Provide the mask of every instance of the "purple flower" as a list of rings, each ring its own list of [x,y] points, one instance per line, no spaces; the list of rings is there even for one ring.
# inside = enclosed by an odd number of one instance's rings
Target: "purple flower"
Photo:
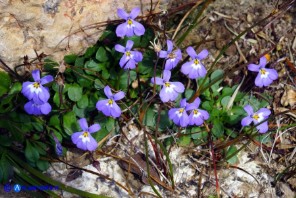
[[[169,113],[169,118],[177,125],[181,126],[182,127],[186,127],[188,125],[189,121],[189,119],[187,113],[185,109],[187,105],[186,99],[182,99],[180,102],[180,107],[182,108],[173,108],[169,110],[168,115]]]
[[[51,110],[52,109],[50,104],[46,102],[45,102],[41,104],[36,103],[32,100],[31,100],[25,104],[24,107],[25,110],[28,114],[33,115],[47,115]]]
[[[155,83],[154,80],[154,76],[151,80],[151,83],[159,85],[163,85],[163,86],[160,92],[160,97],[163,102],[173,101],[178,97],[179,93],[183,93],[185,89],[183,84],[179,82],[169,82],[171,76],[171,72],[168,70],[164,70],[163,73],[163,78],[155,77]]]
[[[205,76],[207,72],[204,66],[201,62],[201,60],[205,59],[208,55],[208,51],[207,50],[203,50],[198,54],[197,55],[193,47],[188,47],[186,50],[192,60],[183,64],[181,68],[181,72],[186,75],[191,79],[195,79],[197,78],[204,77]]]
[[[159,57],[162,58],[166,58],[165,69],[166,70],[170,70],[174,68],[182,58],[181,50],[179,49],[173,51],[173,44],[171,40],[167,40],[167,49],[169,50],[165,51],[161,50],[159,53]]]
[[[125,48],[121,45],[117,44],[115,46],[115,50],[119,52],[124,53],[124,54],[120,60],[120,62],[119,63],[121,68],[128,69],[133,69],[136,67],[136,63],[141,62],[143,58],[142,53],[141,53],[137,51],[131,51],[131,50],[133,46],[134,42],[130,40],[128,40]]]
[[[250,105],[246,105],[244,108],[244,109],[247,113],[249,115],[242,119],[241,124],[243,126],[249,126],[253,121],[255,125],[259,123],[268,118],[268,117],[271,113],[271,111],[270,110],[266,108],[262,108],[254,114],[253,109]],[[255,127],[259,130],[259,133],[264,133],[268,131],[268,125],[267,121],[264,122],[259,125]]]
[[[130,12],[132,13],[128,14],[122,9],[118,9],[117,12],[118,16],[121,18],[126,20],[126,22],[117,26],[116,31],[116,35],[119,37],[123,37],[125,36],[130,37],[135,35],[140,36],[144,34],[145,33],[145,29],[143,25],[134,20],[139,14],[140,12],[140,8],[135,8]]]
[[[98,144],[96,140],[91,136],[91,133],[93,133],[101,129],[100,125],[98,124],[94,124],[89,127],[88,126],[88,125],[85,118],[83,118],[79,120],[79,124],[81,128],[84,131],[80,132],[76,132],[72,134],[71,138],[73,143],[76,144],[77,148],[79,148],[83,150],[93,151],[97,148]]]
[[[255,80],[255,85],[259,87],[268,86],[275,80],[278,78],[278,74],[276,70],[274,69],[269,69],[265,68],[266,64],[267,64],[267,60],[265,56],[264,56],[260,58],[259,65],[253,64],[248,65],[248,70],[258,72],[258,74]]]
[[[191,111],[190,115],[189,116],[189,125],[195,125],[199,126],[204,123],[203,122],[209,118],[209,113],[206,111],[198,108],[201,102],[200,98],[196,98],[194,102],[187,105],[186,110],[187,111]]]
[[[30,100],[32,100],[35,102],[33,103],[42,104],[48,101],[49,97],[50,97],[49,92],[47,87],[43,87],[42,85],[53,81],[53,77],[50,75],[44,76],[44,77],[40,79],[40,71],[38,70],[34,70],[33,72],[32,70],[32,75],[35,82],[30,82],[28,81],[23,83],[22,90],[22,94]]]
[[[125,97],[125,93],[121,91],[113,95],[109,86],[107,86],[104,88],[104,92],[108,99],[98,101],[96,105],[96,108],[100,111],[102,111],[104,115],[109,116],[111,116],[115,118],[120,116],[121,114],[121,110],[119,106],[117,105],[115,101],[120,100]]]

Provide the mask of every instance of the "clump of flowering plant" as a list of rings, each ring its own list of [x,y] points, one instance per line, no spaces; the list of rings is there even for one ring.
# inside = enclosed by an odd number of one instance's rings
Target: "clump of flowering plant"
[[[128,40],[125,48],[121,45],[117,44],[115,46],[115,50],[124,54],[120,60],[119,64],[121,68],[128,69],[133,69],[135,68],[137,63],[141,61],[142,61],[143,57],[141,52],[135,51],[131,51],[131,50],[133,46],[134,42],[130,40]]]
[[[182,73],[186,75],[191,79],[195,79],[197,78],[204,77],[205,76],[207,72],[204,66],[201,62],[201,60],[205,59],[208,55],[208,51],[207,50],[203,50],[198,54],[196,54],[195,49],[194,51],[193,47],[188,47],[186,50],[192,60],[182,65],[181,70]]]
[[[98,143],[97,142],[90,134],[100,130],[101,128],[99,124],[94,124],[89,127],[85,118],[83,118],[78,121],[80,126],[83,131],[73,133],[71,137],[72,141],[78,148],[83,150],[94,151],[98,147]]]
[[[161,50],[159,53],[159,57],[161,58],[165,58],[166,60],[165,66],[165,70],[170,70],[174,68],[182,58],[181,50],[179,49],[173,50],[173,42],[171,40],[167,40],[167,51]]]
[[[122,9],[118,9],[117,12],[118,16],[123,19],[126,20],[125,23],[118,25],[116,29],[116,35],[119,37],[123,37],[125,36],[130,37],[135,35],[140,36],[144,34],[145,33],[145,29],[143,25],[134,20],[139,14],[140,12],[140,8],[133,8],[130,14],[128,14]]]
[[[271,111],[270,110],[266,108],[262,108],[258,110],[258,111],[254,113],[252,106],[248,105],[247,104],[244,108],[244,109],[247,113],[249,115],[242,119],[241,124],[243,126],[249,126],[252,122],[256,125],[264,120],[266,120],[271,113]],[[261,133],[264,133],[268,131],[268,122],[266,121],[260,124],[261,125],[256,126],[257,130]]]
[[[119,117],[121,114],[121,110],[120,108],[115,101],[121,100],[123,97],[124,99],[125,93],[121,91],[115,94],[112,94],[111,89],[108,85],[104,88],[104,92],[108,99],[101,100],[97,102],[96,106],[97,110],[102,111],[104,115],[109,116],[111,116],[115,118]]]
[[[268,86],[275,80],[278,78],[278,74],[276,70],[275,69],[271,69],[265,68],[266,64],[267,64],[267,60],[265,56],[264,56],[262,57],[261,57],[258,65],[254,64],[249,64],[248,66],[248,70],[256,72],[258,72],[258,74],[255,80],[255,85],[259,87]]]
[[[168,70],[164,70],[163,73],[163,78],[157,77],[151,79],[151,83],[163,86],[159,94],[162,101],[162,102],[175,101],[179,94],[184,92],[185,88],[183,84],[179,82],[170,82],[171,72]],[[155,78],[155,82],[154,80]]]

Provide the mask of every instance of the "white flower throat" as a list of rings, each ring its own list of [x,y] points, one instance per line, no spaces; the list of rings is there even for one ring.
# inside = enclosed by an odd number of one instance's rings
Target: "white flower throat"
[[[86,131],[84,131],[82,135],[79,136],[80,140],[81,139],[83,143],[88,142],[90,142],[89,133]]]

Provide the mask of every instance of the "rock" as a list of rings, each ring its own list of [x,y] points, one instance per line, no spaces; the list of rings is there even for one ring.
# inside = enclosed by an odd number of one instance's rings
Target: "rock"
[[[142,11],[140,15],[145,13],[150,7],[150,0],[135,1],[125,0],[121,1],[115,0],[30,0],[14,1],[2,0],[0,3],[0,41],[0,58],[8,65],[12,68],[17,65],[23,63],[23,58],[26,54],[31,59],[36,57],[34,49],[39,53],[43,52],[58,62],[62,60],[64,55],[72,53],[81,53],[89,46],[95,44],[105,26],[99,28],[98,26],[91,28],[86,28],[96,23],[111,20],[118,19],[117,12],[117,8],[123,8],[129,12],[133,7],[140,7]],[[169,0],[161,0],[160,6],[168,4]],[[159,2],[156,0],[152,0],[153,3]]]

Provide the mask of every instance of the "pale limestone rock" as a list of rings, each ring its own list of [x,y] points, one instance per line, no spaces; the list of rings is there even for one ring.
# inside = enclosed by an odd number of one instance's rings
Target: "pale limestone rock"
[[[23,56],[27,55],[31,58],[35,58],[35,54],[34,49],[40,53],[43,52],[51,57],[56,61],[60,62],[65,54],[76,53],[82,53],[89,46],[95,43],[99,37],[104,27],[87,29],[88,26],[100,22],[111,20],[118,19],[117,12],[117,8],[125,8],[129,13],[131,9],[137,6],[141,8],[143,15],[150,7],[150,0],[143,0],[139,1],[133,0],[47,0],[24,0],[20,1],[14,0],[0,0],[0,58],[11,67],[22,63]],[[161,5],[165,5],[168,0],[161,0]],[[158,0],[153,0],[154,4]]]

